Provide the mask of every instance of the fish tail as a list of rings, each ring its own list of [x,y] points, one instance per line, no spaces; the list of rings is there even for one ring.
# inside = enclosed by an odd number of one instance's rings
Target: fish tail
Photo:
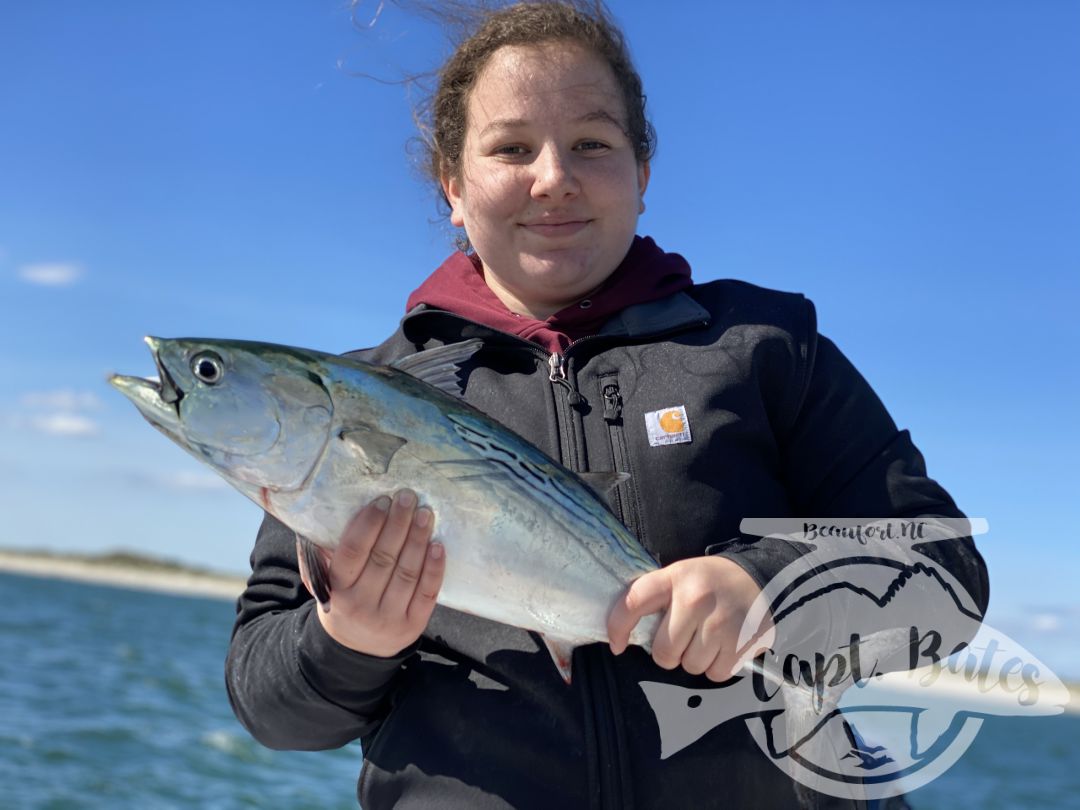
[[[328,604],[330,597],[330,583],[325,561],[316,544],[304,537],[297,535],[299,551],[303,556],[313,594],[318,602],[323,605]]]

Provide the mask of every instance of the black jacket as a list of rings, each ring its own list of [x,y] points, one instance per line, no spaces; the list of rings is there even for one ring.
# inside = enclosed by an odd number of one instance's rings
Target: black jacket
[[[697,286],[664,300],[627,308],[596,336],[575,341],[564,354],[565,381],[550,381],[550,355],[538,346],[438,310],[414,310],[389,341],[354,356],[379,364],[439,344],[480,336],[485,344],[468,368],[465,398],[574,470],[623,470],[632,476],[620,489],[613,508],[662,565],[710,551],[738,561],[761,585],[801,553],[798,547],[777,539],[741,536],[742,517],[866,517],[962,516],[947,493],[926,475],[923,459],[905,431],[899,432],[873,391],[830,341],[817,334],[813,306],[801,296],[770,291],[740,282],[724,281]],[[326,749],[361,737],[365,758],[357,792],[365,810],[429,808],[608,808],[645,810],[692,807],[769,808],[851,806],[827,797],[797,797],[795,785],[757,748],[742,720],[725,723],[673,757],[660,761],[657,722],[637,682],[654,679],[694,687],[712,686],[704,679],[659,668],[636,646],[617,658],[599,643],[575,651],[572,686],[563,683],[544,648],[531,633],[438,607],[420,644],[389,660],[346,650],[324,632],[298,575],[293,533],[268,515],[252,552],[253,573],[240,604],[227,666],[227,686],[236,715],[258,740],[274,748]],[[987,593],[985,566],[969,539],[928,549],[985,608]],[[652,447],[643,414],[685,405],[692,441]]]

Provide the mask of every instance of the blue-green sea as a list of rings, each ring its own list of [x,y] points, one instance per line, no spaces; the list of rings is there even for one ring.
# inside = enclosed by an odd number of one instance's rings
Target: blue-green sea
[[[0,574],[0,595],[7,607],[0,617],[0,808],[355,808],[355,785],[361,754],[358,744],[332,752],[302,753],[269,751],[253,741],[231,715],[223,683],[223,663],[233,616],[233,605],[227,601],[182,597],[57,580]],[[914,810],[934,808],[1080,808],[1080,715],[1046,718],[988,718],[974,744],[950,772],[908,797]]]

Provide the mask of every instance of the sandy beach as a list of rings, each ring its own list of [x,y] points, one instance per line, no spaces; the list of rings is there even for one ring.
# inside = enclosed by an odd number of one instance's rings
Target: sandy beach
[[[242,577],[192,571],[158,564],[128,565],[112,562],[107,558],[99,559],[6,550],[0,550],[0,572],[48,578],[58,578],[142,590],[148,590],[181,595],[235,600],[244,588],[245,581]]]

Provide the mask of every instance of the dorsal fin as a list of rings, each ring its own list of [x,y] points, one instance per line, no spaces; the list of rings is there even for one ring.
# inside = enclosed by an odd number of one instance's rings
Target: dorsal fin
[[[610,511],[615,512],[615,490],[618,485],[630,479],[630,474],[623,472],[576,472],[576,476],[605,503]]]
[[[462,384],[459,377],[460,365],[470,358],[483,344],[482,340],[475,338],[465,341],[425,350],[392,362],[389,366],[407,373],[447,393],[457,396],[462,394]]]
[[[609,496],[616,486],[630,479],[630,474],[623,472],[578,472],[574,474],[600,496],[605,497]]]

